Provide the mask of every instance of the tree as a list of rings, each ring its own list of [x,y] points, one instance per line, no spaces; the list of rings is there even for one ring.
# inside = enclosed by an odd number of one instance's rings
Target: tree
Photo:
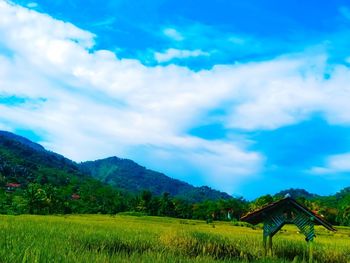
[[[174,202],[175,209],[175,213],[176,217],[180,218],[184,218],[188,219],[192,218],[192,207],[189,202],[185,201],[187,200],[179,199],[175,199]]]
[[[151,201],[150,202],[149,214],[152,216],[159,216],[160,214],[160,212],[161,202],[159,197],[152,197]]]
[[[160,201],[160,215],[168,216],[170,217],[175,215],[175,208],[174,204],[170,198],[170,194],[166,192],[165,193],[164,192]]]
[[[337,218],[337,219],[341,225],[343,225],[350,226],[350,205],[347,206],[343,209],[342,210],[340,214],[339,212],[339,218]]]
[[[40,184],[34,183],[30,183],[28,186],[27,190],[25,192],[25,196],[28,202],[28,212],[31,214],[46,214],[48,213],[48,209],[51,200],[48,198],[46,192]]]
[[[143,192],[142,190],[140,201],[137,207],[137,210],[145,213],[150,214],[151,206],[152,197],[152,193],[150,191],[146,190],[144,190]]]
[[[247,212],[248,208],[247,202],[243,199],[241,198],[231,198],[233,199],[223,200],[219,200],[220,218],[222,220],[234,220],[232,219],[238,220],[243,214]]]
[[[273,202],[274,200],[272,196],[268,194],[269,195],[265,195],[258,198],[254,201],[251,204],[251,210],[253,210],[263,207],[263,206]]]
[[[12,209],[15,214],[23,214],[28,212],[28,201],[23,196],[19,195],[15,195],[12,199]]]

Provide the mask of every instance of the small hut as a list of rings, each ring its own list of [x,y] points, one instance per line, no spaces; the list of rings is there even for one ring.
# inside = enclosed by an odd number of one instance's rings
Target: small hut
[[[295,224],[299,229],[302,234],[304,234],[309,247],[309,262],[313,261],[312,252],[312,243],[315,236],[314,225],[321,225],[331,231],[336,231],[331,224],[326,221],[321,217],[317,215],[303,205],[299,203],[288,195],[286,195],[285,198],[267,205],[260,209],[252,212],[242,217],[241,220],[254,225],[259,223],[263,223],[263,242],[265,255],[269,254],[272,255],[272,237],[286,224]]]
[[[15,190],[20,188],[21,186],[21,184],[15,183],[7,183],[6,186],[6,192],[14,192]]]

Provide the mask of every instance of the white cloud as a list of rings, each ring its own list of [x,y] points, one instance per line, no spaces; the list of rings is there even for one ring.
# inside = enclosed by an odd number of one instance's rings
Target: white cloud
[[[275,129],[287,125],[291,125],[307,119],[315,113],[322,113],[326,120],[331,124],[346,125],[350,124],[350,105],[347,100],[350,96],[350,71],[348,67],[341,65],[332,65],[332,70],[329,70],[329,65],[327,65],[327,56],[324,54],[317,55],[305,53],[277,58],[271,61],[259,63],[249,63],[238,67],[235,73],[238,77],[240,89],[239,95],[233,101],[231,111],[226,123],[227,127],[237,128],[249,130],[266,129]],[[329,74],[329,78],[324,78],[325,73]]]
[[[328,157],[324,166],[319,166],[313,167],[307,172],[314,174],[324,175],[342,173],[346,172],[350,172],[350,153],[343,153],[345,154],[341,154],[330,156]]]
[[[210,54],[201,50],[198,49],[194,50],[184,50],[174,49],[172,48],[167,50],[163,53],[157,52],[156,51],[154,55],[156,60],[160,63],[165,62],[167,62],[174,59],[184,59],[194,57],[205,56],[209,56]]]
[[[149,155],[158,148],[172,157],[170,165],[177,166],[176,159],[180,158],[190,166],[197,166],[205,181],[210,182],[216,163],[222,164],[215,174],[215,181],[223,182],[225,178],[232,177],[230,181],[225,183],[227,189],[232,189],[240,177],[250,176],[261,164],[261,156],[228,142],[213,142],[185,135],[187,129],[193,125],[200,114],[211,109],[232,91],[229,81],[217,82],[225,76],[219,70],[194,72],[186,68],[175,66],[147,68],[138,61],[129,59],[119,60],[112,52],[105,50],[93,51],[89,50],[94,42],[93,35],[74,26],[27,9],[0,1],[0,43],[12,52],[14,56],[0,55],[0,93],[33,98],[46,98],[37,105],[26,104],[14,106],[0,105],[0,123],[9,123],[7,127],[31,129],[44,135],[42,144],[51,150],[56,151],[76,160],[92,159],[115,155],[133,158],[127,154],[143,145],[150,146]],[[163,161],[155,158],[154,163]]]
[[[212,69],[195,72],[177,65],[148,67],[133,59],[119,59],[109,50],[93,51],[94,35],[75,26],[36,12],[0,0],[0,45],[10,52],[0,54],[0,94],[6,94],[27,97],[31,99],[46,98],[41,103],[12,106],[0,104],[0,127],[32,129],[43,135],[43,144],[51,150],[56,151],[76,160],[101,158],[110,155],[133,158],[137,155],[137,149],[146,148],[146,153],[137,160],[142,162],[143,158],[149,158],[149,168],[161,168],[172,176],[189,180],[175,171],[187,173],[181,166],[193,169],[201,176],[200,180],[212,186],[232,192],[238,187],[240,181],[259,172],[265,158],[258,153],[247,150],[247,143],[242,141],[206,140],[187,135],[188,130],[199,125],[210,111],[221,109],[228,114],[222,117],[223,126],[230,128],[239,128],[244,130],[273,129],[307,119],[312,113],[321,112],[331,123],[350,124],[350,105],[348,101],[350,94],[350,73],[347,67],[335,66],[327,80],[323,78],[326,66],[327,55],[321,54],[316,56],[312,53],[297,54],[255,63],[216,66]],[[177,31],[165,30],[165,34],[181,41],[181,35]],[[176,51],[182,57],[195,54],[190,51],[186,54]],[[201,51],[196,51],[199,56]]]
[[[173,40],[178,41],[180,41],[184,40],[184,36],[179,32],[176,29],[172,28],[167,28],[163,30],[164,35],[168,37]]]
[[[325,65],[324,56],[316,57],[309,61],[298,55],[293,56],[278,58],[272,61],[260,63],[249,63],[238,68],[235,73],[238,76],[240,91],[238,103],[234,103],[227,124],[230,127],[252,130],[261,129],[274,129],[282,126],[296,123],[307,118],[312,113],[319,110],[322,111],[325,107],[326,91],[326,82],[322,77]]]

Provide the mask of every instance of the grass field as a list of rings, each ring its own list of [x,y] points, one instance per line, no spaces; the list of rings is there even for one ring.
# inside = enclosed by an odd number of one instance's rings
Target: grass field
[[[262,229],[255,228],[235,226],[227,222],[217,222],[210,224],[200,221],[185,220],[155,217],[138,217],[122,215],[113,216],[95,215],[49,216],[37,216],[24,215],[20,216],[0,216],[0,233],[1,239],[0,262],[144,262],[286,262],[303,262],[307,256],[306,243],[302,235],[297,233],[297,229],[293,226],[286,226],[274,238],[274,257],[264,259],[262,245]],[[337,233],[331,233],[321,228],[316,228],[317,237],[314,246],[314,256],[315,262],[350,262],[350,228],[339,227]]]

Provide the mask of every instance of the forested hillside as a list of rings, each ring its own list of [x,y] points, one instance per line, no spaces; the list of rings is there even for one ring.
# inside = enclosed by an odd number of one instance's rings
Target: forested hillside
[[[139,165],[131,160],[116,158],[118,157],[111,157],[106,159],[86,162],[80,164],[81,170],[86,173],[101,181],[109,184],[113,186],[127,191],[131,193],[138,194],[146,189],[156,196],[166,192],[172,196],[184,199],[193,202],[200,202],[206,200],[230,199],[231,198],[228,194],[211,189],[208,187],[195,187],[187,183],[169,177],[161,173],[153,171]]]
[[[0,213],[7,214],[20,214],[24,213],[37,214],[97,213],[112,214],[123,212],[137,213],[143,215],[153,215],[212,220],[237,220],[244,214],[252,210],[257,209],[269,203],[283,198],[287,193],[333,224],[350,225],[350,187],[343,190],[333,196],[321,196],[309,193],[302,189],[288,189],[274,195],[266,195],[249,202],[241,198],[233,198],[226,194],[206,187],[194,187],[184,182],[170,178],[162,174],[147,169],[130,160],[114,157],[96,161],[78,164],[58,154],[47,151],[40,145],[32,142],[22,137],[6,132],[0,132]]]
[[[23,213],[43,214],[58,213],[115,213],[125,211],[133,211],[158,215],[190,217],[194,214],[199,218],[206,218],[206,213],[201,205],[194,207],[193,204],[207,200],[211,202],[223,199],[232,199],[229,195],[206,187],[197,188],[178,180],[172,179],[164,175],[144,168],[129,160],[124,160],[114,157],[94,162],[88,162],[80,165],[58,154],[46,150],[40,145],[32,142],[24,138],[8,132],[0,132],[0,213],[16,214]],[[104,170],[114,171],[103,178],[99,178],[96,174],[101,175]],[[114,180],[105,180],[109,175]],[[119,176],[117,181],[115,175]],[[96,179],[90,175],[95,175]]]
[[[41,214],[54,213],[95,213],[100,212],[105,213],[116,212],[125,207],[124,200],[120,192],[82,173],[79,169],[78,165],[63,156],[47,151],[41,146],[29,141],[24,138],[5,132],[0,132],[0,213],[37,213]]]

